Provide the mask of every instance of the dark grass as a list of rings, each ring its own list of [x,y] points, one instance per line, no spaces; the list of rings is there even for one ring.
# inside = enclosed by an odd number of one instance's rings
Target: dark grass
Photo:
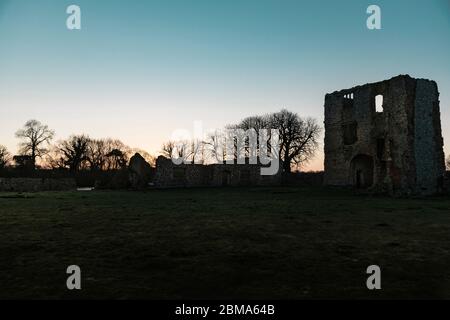
[[[159,190],[144,192],[115,192],[109,191],[23,194],[0,193],[0,298],[94,298],[207,299],[232,298],[255,299],[343,298],[450,298],[450,198],[400,199],[355,195],[350,192],[330,189],[282,188],[238,188],[230,189]],[[366,268],[374,263],[382,267],[382,291],[373,292],[366,289]],[[74,263],[82,268],[82,291],[67,291],[65,269]]]

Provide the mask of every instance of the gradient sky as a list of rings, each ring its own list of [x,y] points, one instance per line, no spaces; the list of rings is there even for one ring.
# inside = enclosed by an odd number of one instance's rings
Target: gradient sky
[[[446,154],[450,152],[450,0],[391,0],[387,1],[344,0],[289,1],[285,0],[164,0],[157,1],[119,0],[0,0],[0,144],[6,145],[11,152],[16,152],[18,142],[13,135],[27,120],[35,118],[55,129],[57,141],[75,133],[87,133],[92,137],[116,137],[133,147],[139,147],[156,154],[175,129],[183,128],[192,130],[194,120],[202,120],[205,128],[220,128],[249,115],[265,113],[287,108],[304,116],[313,116],[322,124],[325,93],[403,74],[436,80],[441,93],[441,111]],[[82,12],[82,31],[69,31],[66,27],[66,7],[71,4],[80,5]],[[382,8],[382,30],[371,31],[366,28],[366,9],[372,3]],[[307,169],[322,169],[323,157],[321,151]]]

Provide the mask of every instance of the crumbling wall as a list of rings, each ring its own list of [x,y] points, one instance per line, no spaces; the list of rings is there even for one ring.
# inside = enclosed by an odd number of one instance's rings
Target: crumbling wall
[[[445,170],[445,156],[442,148],[443,142],[441,131],[439,104],[439,95],[436,83],[431,81],[423,80],[417,80],[415,107],[415,139],[414,141],[416,165],[417,188],[416,192],[425,193],[433,193],[437,189],[442,187],[443,174]]]
[[[154,170],[148,162],[146,162],[144,158],[138,153],[131,157],[128,168],[128,178],[132,188],[137,189],[141,189],[147,187],[152,178],[153,174],[154,174]]]
[[[174,187],[187,187],[228,186],[268,186],[281,184],[281,169],[276,175],[268,176],[261,176],[261,170],[262,166],[257,164],[213,164],[209,165],[193,164],[185,164],[175,165],[171,160],[164,157],[158,157],[156,164],[156,169],[154,185],[161,188]]]
[[[198,187],[208,185],[208,181],[211,180],[211,169],[206,166],[195,164],[185,164],[175,165],[170,159],[160,156],[156,162],[156,169],[154,183],[155,186],[164,188],[171,187]]]

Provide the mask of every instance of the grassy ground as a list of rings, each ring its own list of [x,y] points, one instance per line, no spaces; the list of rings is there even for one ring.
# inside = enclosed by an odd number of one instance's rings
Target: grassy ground
[[[281,188],[237,188],[233,189],[203,189],[138,192],[83,192],[19,194],[0,193],[0,298],[149,298],[153,299],[180,298],[289,298],[450,298],[450,198],[414,199],[396,199],[355,195],[349,192],[323,189]],[[82,290],[77,292],[66,290],[66,267],[74,263],[82,268]],[[374,292],[366,289],[366,267],[377,263],[382,269],[382,290]]]

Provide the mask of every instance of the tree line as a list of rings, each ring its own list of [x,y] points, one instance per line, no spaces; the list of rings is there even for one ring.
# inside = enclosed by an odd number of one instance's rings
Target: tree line
[[[18,130],[15,135],[20,141],[18,155],[12,156],[4,146],[0,146],[0,170],[13,164],[15,168],[22,169],[34,170],[38,168],[43,169],[61,169],[76,172],[82,170],[102,171],[119,170],[127,167],[130,157],[135,153],[139,153],[150,163],[154,163],[154,159],[147,151],[129,147],[120,140],[108,138],[102,139],[94,139],[85,134],[73,135],[66,139],[58,141],[54,144],[51,143],[54,138],[55,132],[46,125],[36,120],[30,120],[25,123],[24,127]]]

